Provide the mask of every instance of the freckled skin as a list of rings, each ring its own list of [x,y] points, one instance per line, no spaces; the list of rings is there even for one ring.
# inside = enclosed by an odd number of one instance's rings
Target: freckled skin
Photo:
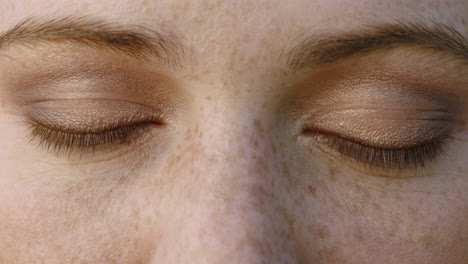
[[[468,182],[466,160],[468,150],[466,142],[451,163],[442,163],[432,177],[413,179],[386,179],[363,176],[337,159],[316,151],[303,151],[288,135],[286,126],[277,120],[276,105],[287,93],[288,80],[280,73],[276,58],[292,38],[304,32],[325,32],[414,17],[448,23],[467,35],[468,2],[462,0],[400,1],[369,0],[361,1],[318,0],[268,1],[172,0],[152,1],[108,0],[94,1],[0,0],[0,30],[5,30],[27,16],[97,15],[124,23],[152,25],[158,24],[175,29],[194,54],[193,69],[173,75],[191,101],[183,104],[184,117],[173,129],[167,142],[154,141],[118,159],[78,164],[60,163],[54,155],[36,148],[24,138],[27,132],[20,124],[20,117],[2,96],[4,87],[0,88],[0,263],[16,264],[45,263],[149,263],[299,263],[304,264],[341,263],[448,263],[459,264],[468,263]],[[0,63],[0,72],[9,66]]]

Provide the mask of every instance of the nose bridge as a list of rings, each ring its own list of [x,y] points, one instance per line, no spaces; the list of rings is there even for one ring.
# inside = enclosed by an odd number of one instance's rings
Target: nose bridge
[[[271,137],[266,134],[266,124],[254,119],[235,123],[212,119],[211,121],[199,126],[188,140],[191,151],[186,151],[185,173],[178,181],[179,186],[184,186],[184,193],[177,193],[177,185],[172,196],[177,196],[177,211],[169,218],[171,234],[167,234],[166,245],[171,245],[172,249],[167,263],[293,263],[294,256],[292,248],[287,239],[289,229],[287,218],[278,198],[275,194],[278,189],[279,170],[275,169],[276,162]]]
[[[273,142],[271,134],[267,133],[268,129],[267,121],[262,121],[258,119],[245,117],[233,118],[223,118],[221,114],[220,120],[212,119],[212,125],[208,123],[198,129],[206,132],[199,135],[198,157],[194,160],[199,164],[193,164],[192,170],[197,178],[201,181],[201,185],[207,188],[207,192],[223,200],[223,205],[235,208],[236,204],[245,209],[261,205],[265,206],[269,204],[271,206],[276,203],[274,195],[275,183],[281,179],[276,167],[278,163],[273,150]],[[237,120],[237,122],[230,122],[225,120]]]
[[[272,128],[267,119],[254,118],[262,114],[254,114],[255,108],[248,114],[214,108],[202,113],[205,118],[201,118],[192,131],[189,130],[183,144],[188,147],[181,151],[186,157],[185,164],[190,164],[189,167],[195,176],[214,184],[220,183],[218,187],[227,186],[231,189],[237,186],[242,186],[248,182],[252,184],[268,184],[273,178],[276,172],[275,167],[277,158],[275,152]],[[206,174],[205,178],[197,174]]]

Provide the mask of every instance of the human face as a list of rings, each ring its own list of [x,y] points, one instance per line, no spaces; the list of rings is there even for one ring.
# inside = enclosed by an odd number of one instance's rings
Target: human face
[[[0,0],[0,30],[3,36],[0,47],[0,263],[341,263],[468,263],[468,107],[467,26],[468,2],[464,0],[370,0],[354,1],[332,0],[247,1],[183,0],[106,0],[94,1]]]

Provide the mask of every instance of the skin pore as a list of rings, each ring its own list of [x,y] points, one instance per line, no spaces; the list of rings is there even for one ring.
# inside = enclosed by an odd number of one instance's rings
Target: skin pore
[[[468,263],[468,68],[467,63],[468,3],[462,0],[430,1],[339,0],[247,1],[183,0],[139,1],[64,1],[0,0],[0,209],[0,263],[305,263]]]

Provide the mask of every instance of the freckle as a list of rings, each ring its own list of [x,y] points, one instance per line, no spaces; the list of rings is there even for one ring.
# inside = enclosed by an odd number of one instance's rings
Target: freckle
[[[393,222],[392,222],[388,228],[387,233],[388,231],[388,236],[393,237],[394,237],[398,230],[398,221],[401,221],[401,217],[396,217],[398,218],[395,218]]]
[[[334,163],[333,162],[329,162],[327,163],[329,170],[329,178],[332,182],[336,182],[337,180],[337,179],[336,175],[338,171]]]
[[[369,191],[365,189],[360,186],[357,186],[357,187],[360,191],[362,195],[362,199],[365,201],[368,201],[370,197],[370,195]]]
[[[333,248],[325,248],[319,251],[319,255],[322,260],[327,260],[327,264],[329,259],[330,260],[335,257],[337,253],[337,248],[335,247],[331,247]]]
[[[420,240],[420,244],[426,246],[424,247],[428,248],[434,244],[434,242],[438,240],[437,234],[433,233],[430,233],[423,236],[418,240]]]
[[[152,222],[152,218],[148,216],[146,216],[144,221],[147,226],[151,225]]]
[[[255,57],[250,57],[249,60],[249,64],[255,64],[257,62],[257,58]]]
[[[361,228],[356,228],[354,231],[353,237],[354,236],[359,242],[363,242],[365,239],[365,237]]]
[[[274,144],[272,146],[272,150],[273,154],[276,154],[277,152],[277,150]]]
[[[336,170],[332,168],[329,170],[330,175],[329,176],[329,177],[332,182],[336,182],[337,180],[336,174],[335,176]]]
[[[240,39],[242,42],[247,43],[245,42],[249,42],[251,41],[251,37],[250,34],[244,34]]]
[[[307,186],[310,193],[314,198],[316,195],[316,189],[313,185],[309,185]]]
[[[327,227],[325,226],[321,226],[323,227],[319,227],[317,231],[317,236],[321,239],[323,239],[329,236],[330,234],[330,233]]]
[[[181,160],[181,156],[177,155],[178,156],[172,156],[168,158],[167,165],[169,167],[175,167],[175,165],[179,163]]]
[[[200,80],[201,79],[200,75],[196,74],[198,75],[193,75],[191,79],[194,80]]]
[[[187,130],[186,133],[185,139],[187,140],[191,139],[192,135],[192,131],[191,130]]]
[[[253,138],[255,137],[251,137],[250,140],[250,142],[253,146],[258,147],[259,145],[258,140],[256,139]]]
[[[379,196],[381,197],[379,198],[386,198],[387,196],[387,192],[381,192]]]
[[[372,205],[374,210],[376,211],[380,211],[382,210],[382,206],[377,202],[373,202]]]
[[[213,99],[212,98],[211,96],[206,96],[205,99],[209,101]]]
[[[191,8],[191,3],[189,2],[184,2],[183,7],[182,5],[183,10],[190,10]]]
[[[193,19],[194,24],[195,23],[198,24],[202,24],[206,22],[206,19],[204,17],[200,16]]]
[[[283,176],[289,176],[290,174],[289,168],[286,162],[283,162],[282,165],[282,172]]]
[[[257,119],[255,119],[254,122],[254,127],[258,129],[261,127],[261,124],[259,120]]]
[[[399,201],[402,201],[403,199],[399,193],[396,193],[394,197],[393,195],[394,199],[395,199]]]
[[[255,120],[254,122],[254,126],[258,131],[261,135],[262,134],[264,133],[264,130],[262,126],[261,127],[261,122],[259,120]]]
[[[139,218],[140,212],[138,209],[134,208],[132,214],[132,218],[135,219]]]

